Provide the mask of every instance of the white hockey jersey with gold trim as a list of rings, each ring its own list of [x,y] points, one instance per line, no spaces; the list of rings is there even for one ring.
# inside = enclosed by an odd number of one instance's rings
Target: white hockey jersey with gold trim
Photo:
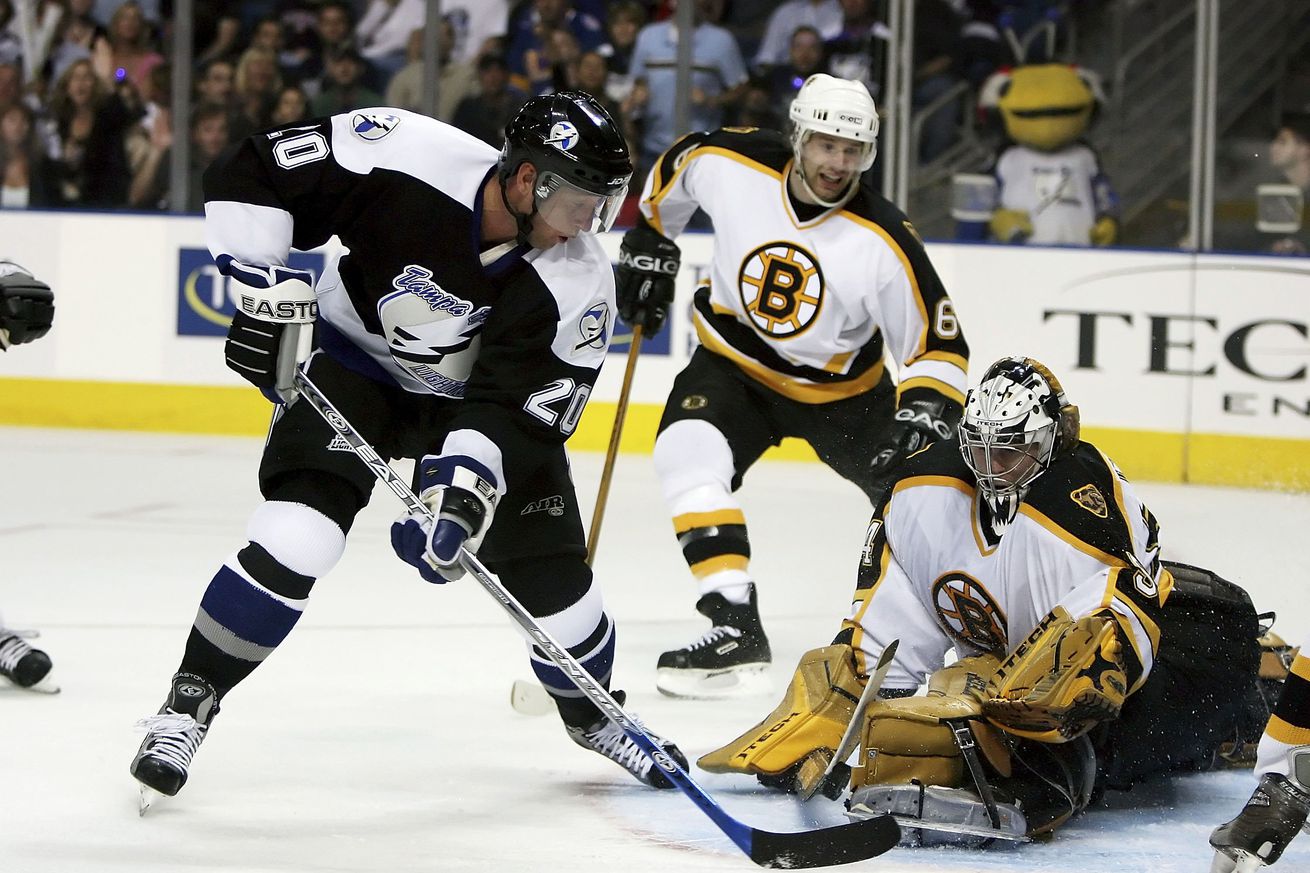
[[[863,655],[876,654],[893,639],[900,639],[896,662],[886,681],[887,688],[914,688],[942,664],[946,650],[955,645],[963,656],[989,650],[1001,656],[1013,650],[1056,605],[1063,606],[1075,619],[1101,611],[1116,620],[1130,689],[1135,690],[1149,673],[1160,643],[1160,615],[1174,582],[1159,560],[1158,524],[1115,465],[1092,445],[1082,442],[1035,481],[1013,521],[1000,529],[975,491],[974,477],[961,458],[957,440],[944,440],[915,455],[897,470],[897,481],[871,521],[861,561],[857,591],[842,633]]]
[[[784,184],[791,167],[792,149],[778,132],[728,128],[713,132],[689,134],[665,153],[647,178],[640,211],[651,226],[672,238],[683,230],[698,206],[711,217],[714,227],[714,248],[709,284],[696,292],[694,317],[699,339],[708,350],[727,358],[759,382],[792,399],[809,404],[836,401],[873,389],[884,373],[884,347],[897,366],[899,388],[927,387],[962,404],[965,389],[968,348],[950,301],[909,220],[866,184],[846,206],[799,218]]]

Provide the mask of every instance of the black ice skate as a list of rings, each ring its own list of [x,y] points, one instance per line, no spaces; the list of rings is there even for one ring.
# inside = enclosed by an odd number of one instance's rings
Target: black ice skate
[[[44,693],[56,693],[60,690],[49,677],[52,666],[51,660],[46,653],[29,645],[18,633],[0,626],[0,673],[17,687]]]
[[[686,647],[665,652],[659,657],[656,684],[659,691],[669,696],[704,699],[726,698],[768,693],[772,688],[766,671],[771,662],[771,650],[760,621],[755,585],[751,584],[748,604],[732,604],[717,592],[705,595],[696,603],[696,609],[711,620],[714,627]]]
[[[1305,825],[1310,809],[1310,792],[1293,781],[1279,774],[1266,774],[1245,806],[1236,818],[1218,827],[1208,840],[1216,852],[1211,869],[1212,873],[1252,873],[1276,862],[1289,843]]]
[[[602,714],[598,720],[584,726],[565,724],[566,730],[574,742],[583,747],[594,751],[616,762],[644,784],[659,789],[669,789],[675,787],[662,770],[658,768],[620,728]],[[688,769],[688,763],[683,753],[670,741],[647,731],[660,747],[684,769]],[[612,695],[621,707],[626,699],[624,691],[613,691]],[[641,724],[634,714],[629,713],[629,717]]]
[[[139,812],[143,815],[159,794],[175,796],[186,782],[191,761],[219,708],[214,688],[205,680],[193,674],[178,673],[173,678],[169,697],[157,715],[141,719],[136,725],[147,733],[129,770],[141,785],[141,804]]]

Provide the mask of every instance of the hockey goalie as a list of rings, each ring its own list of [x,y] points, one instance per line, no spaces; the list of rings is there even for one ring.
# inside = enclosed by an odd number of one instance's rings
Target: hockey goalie
[[[1260,675],[1262,625],[1246,592],[1209,571],[1161,561],[1157,522],[1109,457],[1079,437],[1079,415],[1050,371],[1030,358],[1005,358],[992,365],[968,397],[958,435],[915,454],[898,470],[867,531],[852,608],[833,644],[805,653],[780,706],[742,736],[699,759],[706,771],[752,774],[776,788],[845,797],[849,816],[898,815],[905,844],[979,844],[1044,836],[1094,803],[1106,789],[1125,790],[1159,773],[1206,769],[1251,749],[1269,714]],[[878,696],[861,713],[858,705],[873,663],[894,640],[899,641]],[[853,767],[832,757],[855,718],[861,748]]]

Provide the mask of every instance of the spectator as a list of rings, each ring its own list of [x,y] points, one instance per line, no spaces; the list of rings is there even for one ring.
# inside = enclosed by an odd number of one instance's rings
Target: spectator
[[[35,83],[39,80],[62,22],[67,14],[63,0],[26,0],[26,13],[11,0],[0,0],[0,19],[4,15],[3,10],[6,4],[17,13],[8,23],[7,30],[19,39],[24,80],[29,83]],[[0,29],[4,29],[6,25],[0,23]],[[0,56],[5,53],[0,48]]]
[[[843,27],[843,8],[839,0],[788,0],[775,9],[769,18],[765,33],[753,62],[755,69],[764,70],[788,63],[791,39],[798,27],[805,26],[812,28],[825,40],[836,37]]]
[[[383,105],[382,96],[365,86],[362,81],[366,68],[364,60],[353,47],[345,46],[326,56],[325,70],[320,93],[312,98],[311,107],[313,116],[326,116],[366,107]]]
[[[547,93],[565,90],[570,87],[576,72],[576,66],[581,54],[581,48],[576,38],[569,30],[555,29],[548,34],[541,59],[543,63],[549,65],[550,75],[550,86],[545,89]]]
[[[0,64],[21,65],[23,57],[23,48],[15,17],[15,8],[12,0],[0,0]]]
[[[792,34],[787,63],[772,68],[767,75],[769,101],[774,112],[781,118],[785,118],[791,103],[801,86],[810,75],[820,72],[827,72],[823,39],[818,30],[808,25],[801,25]]]
[[[424,26],[426,10],[425,0],[369,0],[365,13],[355,29],[355,37],[359,45],[361,55],[368,61],[376,75],[374,84],[384,89],[392,76],[407,63],[407,44],[413,31]]]
[[[1286,113],[1280,122],[1280,126],[1269,148],[1269,162],[1282,176],[1284,181],[1301,189],[1304,203],[1310,201],[1310,112]],[[1306,212],[1303,206],[1302,213],[1302,226],[1296,235],[1281,236],[1268,247],[1271,252],[1279,254],[1307,254],[1310,250],[1310,230],[1304,221]]]
[[[740,100],[733,125],[741,127],[759,128],[786,132],[787,116],[775,107],[769,82],[759,76],[752,76]]]
[[[353,9],[346,0],[326,0],[318,8],[316,27],[316,44],[297,73],[303,85],[313,99],[323,85],[327,55],[351,45],[354,24]]]
[[[532,0],[531,14],[524,15],[511,37],[508,60],[514,85],[532,96],[548,92],[554,83],[555,65],[559,55],[559,42],[552,47],[550,38],[553,32],[559,30],[567,31],[573,36],[580,51],[596,49],[603,43],[605,36],[603,27],[597,19],[572,8],[569,0]]]
[[[35,133],[35,117],[33,111],[20,101],[0,112],[0,208],[37,208],[55,205],[47,164],[37,145]]]
[[[527,99],[527,95],[511,85],[508,63],[501,57],[496,55],[486,55],[477,64],[479,92],[476,96],[470,96],[461,101],[456,110],[453,121],[454,125],[499,149],[504,143],[506,125]]]
[[[597,49],[606,60],[608,71],[606,93],[611,99],[620,103],[626,100],[632,89],[630,66],[637,35],[647,21],[646,9],[636,0],[619,0],[609,8],[607,22],[608,41]]]
[[[310,106],[309,97],[299,85],[284,85],[279,94],[271,115],[271,124],[276,127],[304,121],[310,118]]]
[[[253,27],[248,48],[264,50],[271,53],[281,74],[284,66],[292,68],[296,67],[296,58],[286,52],[284,26],[281,19],[274,15],[268,15],[259,19]]]
[[[911,105],[916,114],[954,87],[961,80],[957,74],[961,37],[964,20],[958,16],[949,0],[917,0],[912,50],[914,61]],[[938,156],[958,139],[961,110],[959,97],[940,107],[925,119],[919,147],[918,160],[927,163]]]
[[[235,99],[235,64],[224,59],[215,59],[205,63],[195,80],[196,102],[221,105],[233,110]]]
[[[71,13],[63,17],[50,53],[50,81],[57,81],[74,61],[92,58],[92,48],[97,40],[103,40],[105,36],[103,29],[88,15],[75,15]]]
[[[510,0],[442,0],[441,7],[442,16],[453,25],[455,37],[453,56],[456,61],[469,64],[471,68],[475,68],[477,61],[484,56],[488,39],[505,36],[508,32]],[[504,53],[504,46],[499,51]]]
[[[276,16],[280,23],[283,39],[283,47],[279,62],[285,77],[290,81],[298,82],[305,77],[305,66],[315,54],[318,43],[316,28],[318,17],[318,4],[312,0],[279,0]]]
[[[127,0],[114,11],[107,28],[107,37],[110,63],[108,73],[117,81],[126,81],[136,89],[139,95],[146,88],[149,71],[164,61],[161,54],[153,49],[151,33],[140,3],[136,0]],[[100,69],[100,75],[105,76],[107,71]]]
[[[876,101],[881,98],[880,87],[885,67],[890,31],[877,17],[872,0],[840,0],[842,11],[842,22],[838,33],[826,40],[829,73],[840,78],[853,79],[864,83]]]
[[[638,34],[631,67],[634,87],[623,107],[635,121],[639,119],[641,126],[639,175],[649,171],[658,156],[669,148],[684,131],[675,130],[675,94],[677,75],[677,39],[673,19],[646,25]],[[690,130],[711,130],[722,126],[723,111],[745,91],[748,75],[735,40],[729,32],[707,20],[719,8],[717,0],[695,0],[693,19],[696,23],[692,38],[692,70],[690,96]]]
[[[22,78],[20,66],[15,62],[0,62],[0,111],[4,111],[8,107],[21,101],[22,93]]]
[[[234,60],[239,50],[241,33],[240,0],[205,0],[193,3],[193,50],[195,54],[194,63],[199,66],[219,57]]]
[[[232,133],[232,139],[243,139],[249,134],[269,126],[273,105],[282,86],[281,76],[276,63],[276,56],[268,49],[250,48],[243,53],[236,67],[234,82],[234,98],[236,111]]]
[[[98,21],[108,25],[112,22],[113,17],[123,4],[123,0],[92,0],[87,11]],[[142,16],[143,22],[147,22],[153,26],[161,23],[161,0],[134,0]],[[196,6],[213,5],[225,5],[222,0],[211,4],[197,2]]]
[[[193,213],[203,212],[204,204],[202,185],[203,173],[213,161],[231,143],[228,112],[221,106],[202,104],[192,112],[189,128],[190,145],[187,184],[186,211]],[[134,176],[131,189],[131,204],[137,208],[160,209],[167,207],[169,198],[170,161],[173,135],[167,114],[160,113],[152,130],[150,157]]]
[[[450,122],[460,101],[477,90],[476,75],[472,65],[456,61],[452,58],[455,30],[449,19],[443,18],[438,29],[438,69],[436,118]],[[421,110],[423,103],[423,81],[424,61],[422,47],[424,28],[417,28],[411,32],[408,50],[410,62],[392,78],[386,89],[385,100],[386,105],[417,111]]]
[[[141,111],[135,90],[119,82],[113,88],[97,75],[90,60],[79,60],[70,65],[54,86],[43,134],[47,154],[52,164],[52,172],[59,184],[58,199],[61,204],[91,207],[121,207],[127,203],[131,173],[124,142],[125,133],[136,123]]]

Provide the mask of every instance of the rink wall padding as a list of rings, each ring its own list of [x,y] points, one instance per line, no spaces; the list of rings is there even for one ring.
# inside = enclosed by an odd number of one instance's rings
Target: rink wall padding
[[[1159,251],[1034,248],[928,243],[929,254],[953,298],[972,353],[972,375],[1002,355],[1019,354],[1039,358],[1060,377],[1072,402],[1080,407],[1087,437],[1099,444],[1132,478],[1310,490],[1310,258],[1206,255]],[[0,211],[0,256],[13,257],[50,283],[56,293],[56,326],[45,339],[0,354],[0,424],[263,436],[270,405],[223,365],[222,340],[232,307],[228,285],[211,263],[200,217],[9,211]],[[622,444],[624,452],[649,453],[664,397],[694,345],[689,303],[695,284],[710,277],[711,235],[687,234],[678,240],[684,254],[676,305],[664,332],[643,344]],[[618,324],[610,358],[570,446],[603,452],[608,442],[627,349],[627,328]],[[332,247],[293,255],[295,265],[316,271],[336,250]],[[788,440],[769,457],[814,462],[805,445]],[[621,234],[608,234],[601,242],[615,256]]]

